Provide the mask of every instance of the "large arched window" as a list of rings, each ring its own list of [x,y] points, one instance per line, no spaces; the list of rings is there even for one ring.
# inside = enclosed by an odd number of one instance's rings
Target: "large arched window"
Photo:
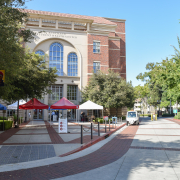
[[[68,56],[68,76],[78,76],[78,59],[76,53],[70,53]]]
[[[53,45],[52,43],[50,47],[49,60],[49,67],[56,67],[57,71],[57,75],[61,76],[65,75],[63,73],[63,46],[59,43],[53,43]]]

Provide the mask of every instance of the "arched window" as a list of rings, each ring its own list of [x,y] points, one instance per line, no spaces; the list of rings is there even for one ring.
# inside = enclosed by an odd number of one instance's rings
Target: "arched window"
[[[39,50],[34,53],[37,54],[38,54],[42,56],[46,54],[45,53],[43,51]]]
[[[35,54],[39,54],[40,56],[44,56],[45,54],[43,51],[39,50],[35,52]],[[45,58],[43,61],[45,62]]]
[[[52,43],[50,47],[49,60],[49,67],[56,67],[57,71],[57,75],[61,76],[65,75],[63,73],[63,46],[59,43],[53,43],[53,45]]]
[[[78,76],[78,59],[76,53],[70,53],[68,56],[68,76]]]

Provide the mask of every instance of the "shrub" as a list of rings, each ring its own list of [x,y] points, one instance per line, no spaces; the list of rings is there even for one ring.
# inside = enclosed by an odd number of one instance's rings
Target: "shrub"
[[[11,128],[12,126],[13,121],[4,120],[4,129],[6,130]],[[3,130],[3,120],[0,120],[0,130]]]
[[[173,117],[175,115],[173,114],[163,114],[162,117]]]
[[[152,115],[150,114],[140,114],[140,116],[150,117]]]
[[[173,117],[175,118],[173,119],[178,119],[178,115],[177,115]]]
[[[3,120],[3,116],[0,116],[0,120]],[[4,121],[5,120],[8,118],[4,117]]]
[[[96,122],[100,122],[102,124],[104,120],[102,119],[104,118],[96,118]]]
[[[178,112],[177,115],[178,119],[180,119],[180,112]]]
[[[126,120],[126,116],[122,116],[122,120]]]

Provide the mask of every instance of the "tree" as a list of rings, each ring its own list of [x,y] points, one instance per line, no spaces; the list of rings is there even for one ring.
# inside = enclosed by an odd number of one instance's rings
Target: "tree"
[[[0,2],[0,10],[1,14],[0,19],[0,49],[1,69],[6,71],[5,86],[0,88],[0,98],[7,101],[14,101],[22,98],[23,99],[37,97],[41,97],[44,93],[48,92],[48,86],[52,84],[56,81],[56,74],[55,76],[56,70],[54,69],[46,69],[46,64],[47,63],[43,62],[44,57],[40,57],[40,56],[33,53],[24,48],[24,43],[29,42],[34,38],[34,33],[29,30],[23,29],[23,23],[27,22],[28,15],[18,8],[25,6],[25,0],[4,0]]]
[[[149,93],[149,88],[148,84],[143,85],[145,86],[141,86],[139,85],[134,87],[134,92],[135,100],[138,99],[142,99],[140,100],[145,103],[140,104],[143,105],[141,106],[141,110],[142,112],[142,106],[143,106],[143,108],[146,107],[147,102]]]
[[[107,75],[101,72],[95,73],[92,75],[87,85],[82,92],[82,96],[84,101],[91,100],[94,102],[103,106],[106,108],[116,108],[116,117],[118,108],[121,108],[126,106],[128,107],[132,107],[134,103],[134,91],[131,82],[127,82],[121,78],[120,78],[118,74],[113,72],[114,71],[110,71]]]
[[[33,53],[24,48],[24,44],[31,41],[34,37],[34,33],[32,31],[24,29],[23,24],[28,20],[28,15],[18,8],[25,6],[25,0],[2,0],[0,3],[0,10],[1,14],[0,19],[0,49],[1,69],[5,70],[6,76],[5,82],[5,86],[0,88],[0,98],[10,102],[15,101],[20,99],[35,98],[41,98],[43,94],[47,93],[49,92],[48,88],[51,84],[55,83],[57,75],[56,74],[56,69],[49,68],[48,70],[46,67],[46,62],[43,61],[45,57],[41,57]]]
[[[150,71],[143,73],[145,74],[140,73],[137,77],[137,79],[140,79],[144,81],[150,85],[151,95],[149,96],[153,96],[155,97],[151,99],[153,100],[155,104],[159,98],[159,101],[161,98],[161,107],[163,106],[167,106],[169,105],[168,101],[171,99],[172,102],[177,104],[180,100],[180,75],[179,77],[180,71],[180,50],[178,50],[178,49],[173,46],[175,53],[172,57],[171,59],[166,58],[166,59],[159,63],[153,64],[155,63],[149,63],[146,65],[146,69]],[[178,40],[179,48],[180,49],[180,41],[178,36]]]

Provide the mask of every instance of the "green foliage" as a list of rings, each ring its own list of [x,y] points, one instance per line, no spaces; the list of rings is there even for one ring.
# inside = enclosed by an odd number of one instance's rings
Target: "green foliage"
[[[177,115],[178,119],[180,119],[180,112],[178,112]]]
[[[147,83],[146,85],[142,86],[139,85],[134,87],[134,93],[135,99],[142,98],[143,98],[147,97],[149,93],[149,88]]]
[[[4,126],[5,130],[7,130],[11,128],[12,126],[13,121],[4,120]],[[0,120],[0,130],[3,130],[3,120]]]
[[[3,116],[0,116],[0,120],[4,120],[2,119],[6,120],[8,118],[4,117],[3,119]]]
[[[151,117],[151,114],[140,114],[140,116],[149,117]]]
[[[155,63],[148,63],[145,68],[149,71],[142,74],[141,72],[137,77],[137,79],[144,81],[149,85],[150,91],[149,97],[151,97],[151,98],[148,103],[151,105],[157,106],[157,100],[158,102],[161,98],[161,107],[166,107],[170,105],[169,99],[170,100],[171,98],[172,104],[177,103],[180,101],[180,90],[179,92],[180,86],[180,75],[179,77],[180,71],[180,50],[178,50],[178,49],[173,46],[175,53],[172,57],[171,59],[166,58],[166,59],[159,63],[153,64]],[[180,41],[178,36],[178,40],[179,48],[180,49]]]
[[[162,117],[173,117],[175,115],[173,114],[163,114]]]
[[[15,101],[19,99],[34,98],[41,98],[43,94],[50,92],[48,89],[49,85],[54,84],[56,80],[57,75],[55,75],[56,71],[55,69],[46,69],[46,63],[48,62],[43,62],[44,57],[40,57],[38,54],[32,53],[28,50],[23,47],[25,42],[29,42],[34,38],[34,34],[32,31],[24,29],[23,24],[27,21],[28,15],[22,11],[24,10],[17,8],[22,8],[25,4],[25,0],[4,0],[0,2],[0,10],[1,14],[0,19],[0,51],[1,67],[0,69],[5,70],[5,86],[0,88],[0,99],[2,99],[10,102]]]
[[[83,89],[82,93],[83,101],[91,100],[92,101],[106,108],[116,108],[116,110],[119,108],[127,106],[128,107],[132,107],[134,103],[134,91],[131,82],[127,82],[121,78],[120,78],[118,74],[113,72],[114,71],[109,71],[108,75],[102,72],[94,73],[91,77],[87,86]]]
[[[122,116],[122,120],[126,120],[126,116]]]
[[[96,122],[100,122],[98,123],[103,124],[104,121],[103,118],[96,118]]]

